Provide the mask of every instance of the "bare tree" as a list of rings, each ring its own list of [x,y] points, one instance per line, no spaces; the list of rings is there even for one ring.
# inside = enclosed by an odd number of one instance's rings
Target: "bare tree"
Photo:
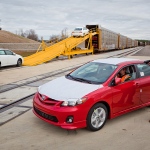
[[[0,30],[2,30],[1,23],[1,18],[0,21]]]
[[[33,29],[28,30],[30,31],[26,31],[27,38],[37,41],[38,41],[38,36]]]
[[[61,38],[64,39],[68,37],[67,29],[68,30],[69,29],[65,28],[61,31]]]
[[[56,43],[54,42],[58,42],[59,38],[59,35],[54,35],[50,36],[50,37],[49,41],[50,39],[50,44],[52,42]]]
[[[27,30],[24,32],[23,29],[21,29],[17,32],[16,30],[17,35],[21,35],[20,36],[28,38],[33,40],[38,41],[38,36],[33,29]]]
[[[20,29],[20,34],[22,37],[26,37],[26,35],[23,31],[23,29]]]

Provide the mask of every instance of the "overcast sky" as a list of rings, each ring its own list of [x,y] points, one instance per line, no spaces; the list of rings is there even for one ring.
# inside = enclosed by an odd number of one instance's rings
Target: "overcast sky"
[[[0,21],[1,19],[0,25],[3,30],[11,31],[11,32],[15,33],[21,29],[24,31],[31,29],[34,29],[40,39],[42,35],[44,39],[49,39],[50,36],[60,34],[63,29],[67,28],[68,35],[76,26],[84,26],[88,24],[98,24],[105,28],[124,35],[134,39],[145,39],[150,40],[150,0],[0,0]]]

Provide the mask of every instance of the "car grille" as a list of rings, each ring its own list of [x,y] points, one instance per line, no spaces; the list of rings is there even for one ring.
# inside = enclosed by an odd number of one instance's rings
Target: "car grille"
[[[35,112],[40,116],[46,119],[54,122],[58,122],[58,119],[54,116],[52,116],[41,111],[34,107]]]
[[[50,98],[49,98],[45,100],[42,100],[42,95],[40,94],[38,95],[41,102],[46,104],[49,105],[55,105],[59,103],[61,102]]]

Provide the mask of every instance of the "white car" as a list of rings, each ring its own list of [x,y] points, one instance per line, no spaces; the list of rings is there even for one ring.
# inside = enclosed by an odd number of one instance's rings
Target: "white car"
[[[89,29],[88,29],[85,27],[76,27],[72,33],[72,36],[75,36],[73,37],[78,36],[82,36],[82,37],[88,34],[89,33]]]
[[[13,52],[9,50],[5,49],[0,49],[0,67],[7,66],[15,65],[19,67],[20,66],[22,65],[23,61],[23,57],[17,54],[16,54]]]

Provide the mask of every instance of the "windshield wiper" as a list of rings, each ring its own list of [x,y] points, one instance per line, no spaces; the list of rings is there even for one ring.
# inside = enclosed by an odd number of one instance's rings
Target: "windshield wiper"
[[[91,84],[95,83],[94,82],[81,78],[74,77],[69,74],[65,76],[69,77],[72,78],[72,79],[77,81],[84,82]]]
[[[78,78],[74,77],[75,80],[82,82],[84,82],[92,84],[93,82],[82,78]]]
[[[74,77],[69,74],[67,74],[66,77],[70,77],[72,78]]]
[[[66,77],[70,77],[70,78],[75,80],[77,79],[69,74],[67,74]]]

